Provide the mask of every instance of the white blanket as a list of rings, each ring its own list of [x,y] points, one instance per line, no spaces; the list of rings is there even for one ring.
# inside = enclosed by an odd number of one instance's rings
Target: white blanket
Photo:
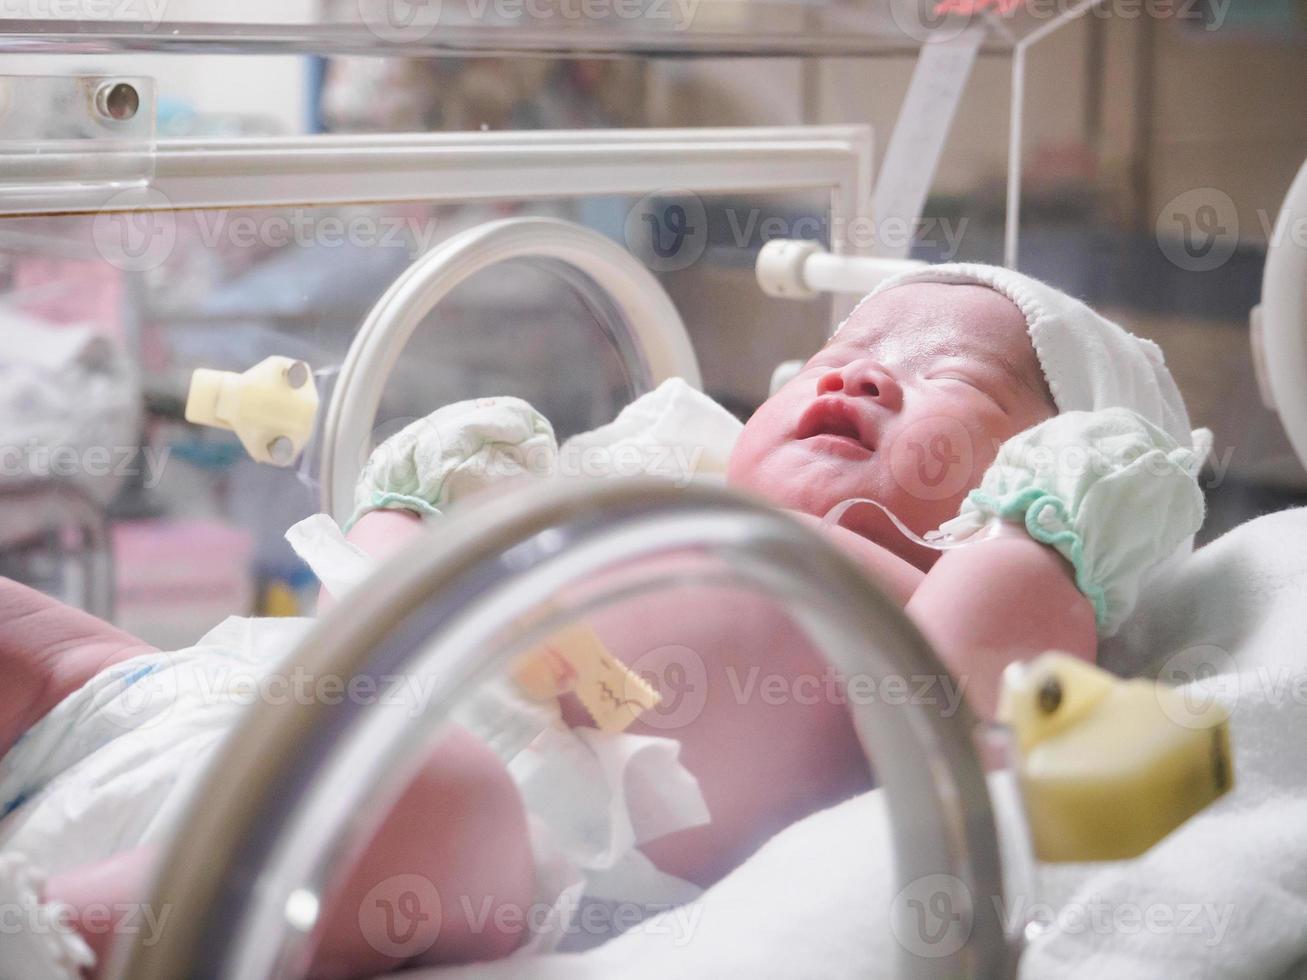
[[[1009,895],[1005,910],[1010,916],[1040,912],[1053,923],[1035,934],[1021,961],[1020,980],[1060,978],[1209,978],[1223,980],[1307,975],[1297,964],[1307,953],[1307,617],[1307,510],[1293,510],[1251,521],[1193,555],[1149,590],[1130,623],[1102,652],[1103,664],[1124,673],[1159,673],[1179,682],[1195,675],[1193,695],[1218,697],[1232,706],[1236,781],[1233,792],[1134,862],[1047,868],[1035,895]],[[894,977],[897,949],[886,914],[894,897],[882,790],[807,818],[781,834],[693,905],[656,917],[593,951],[414,973],[429,980],[590,977]]]

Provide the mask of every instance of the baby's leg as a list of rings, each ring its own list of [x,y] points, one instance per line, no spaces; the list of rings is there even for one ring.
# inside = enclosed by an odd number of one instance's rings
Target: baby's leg
[[[0,756],[7,752],[17,738],[64,698],[108,666],[144,653],[156,652],[153,647],[99,619],[9,579],[0,577],[0,676],[5,680],[0,686]]]
[[[519,945],[534,885],[533,862],[523,805],[499,758],[469,734],[456,728],[443,738],[375,833],[344,882],[329,899],[310,976],[322,978],[369,977],[417,961],[429,963],[461,962],[504,957]],[[117,932],[112,922],[147,899],[155,850],[143,848],[58,874],[49,881],[44,898],[64,902],[74,910],[75,924],[102,964]],[[135,921],[167,923],[157,915],[136,915]]]
[[[343,887],[330,901],[312,975],[319,977],[363,976],[397,968],[415,956],[423,963],[464,962],[505,957],[520,944],[534,885],[534,865],[523,802],[499,757],[466,731],[454,728],[440,742],[365,849]]]

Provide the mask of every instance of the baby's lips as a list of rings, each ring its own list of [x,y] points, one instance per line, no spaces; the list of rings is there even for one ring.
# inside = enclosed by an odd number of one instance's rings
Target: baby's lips
[[[877,443],[876,425],[867,412],[850,400],[836,396],[828,395],[817,398],[802,414],[796,427],[796,438],[804,439],[823,434],[846,436],[855,439],[869,450],[875,451]]]

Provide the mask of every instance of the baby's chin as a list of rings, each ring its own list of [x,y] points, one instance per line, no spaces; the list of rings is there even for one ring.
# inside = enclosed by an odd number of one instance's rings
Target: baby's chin
[[[894,510],[894,504],[883,494],[867,487],[839,487],[827,481],[798,478],[792,469],[766,464],[751,466],[733,458],[728,469],[727,484],[760,497],[775,506],[824,519],[839,505],[851,499],[869,499],[882,502]],[[918,568],[926,571],[939,557],[940,552],[916,544],[907,538],[879,508],[864,504],[852,506],[839,520],[840,525],[869,540]],[[905,511],[901,501],[896,515],[910,527],[917,525],[916,515]]]
[[[732,456],[727,474],[728,485],[755,495],[778,507],[797,511],[821,518],[844,498],[818,485],[817,481],[800,479],[789,469],[774,459],[765,459],[759,463]]]

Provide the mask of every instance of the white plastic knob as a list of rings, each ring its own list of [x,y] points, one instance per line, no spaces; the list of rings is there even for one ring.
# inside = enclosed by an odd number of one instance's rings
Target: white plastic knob
[[[290,466],[300,454],[313,433],[319,398],[311,369],[304,361],[272,355],[243,373],[198,368],[193,374],[185,412],[187,421],[235,432],[249,455],[258,462],[279,466]]]
[[[768,295],[780,298],[805,299],[817,295],[807,284],[803,268],[809,258],[822,250],[819,243],[806,240],[774,239],[764,244],[760,251],[755,266],[756,275],[761,288]]]

